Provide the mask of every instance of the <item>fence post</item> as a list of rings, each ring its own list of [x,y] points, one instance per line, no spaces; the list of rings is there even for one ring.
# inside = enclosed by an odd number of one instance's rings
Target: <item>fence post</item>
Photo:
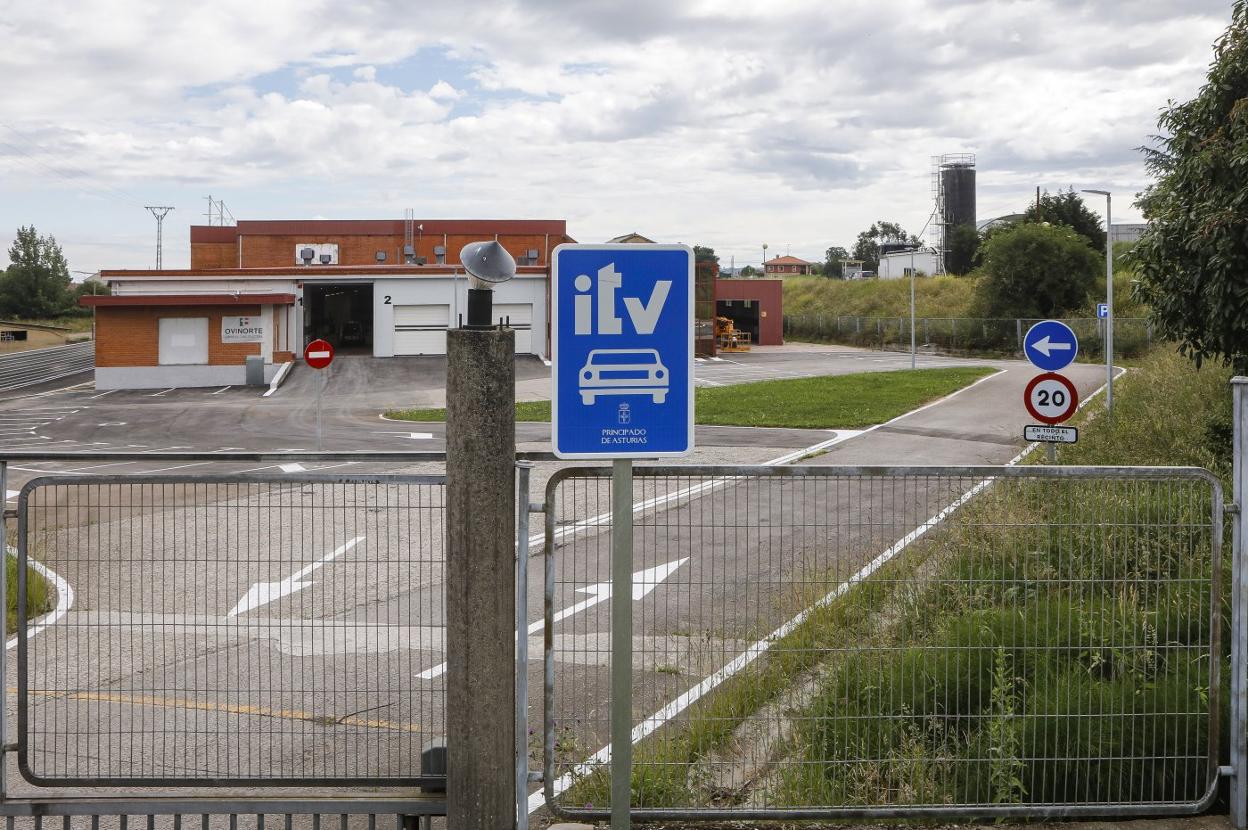
[[[515,520],[514,331],[505,328],[463,329],[447,331],[446,520],[446,622],[447,662],[446,713],[448,830],[509,830],[516,826],[516,799],[515,672]]]
[[[1230,783],[1230,812],[1233,825],[1239,830],[1248,828],[1248,569],[1243,550],[1248,537],[1248,465],[1248,377],[1238,376],[1232,379],[1233,401],[1233,499],[1237,509],[1232,533],[1232,592],[1229,747],[1229,759],[1232,772]]]
[[[1016,331],[1017,349],[1021,354],[1024,350],[1024,341],[1022,327],[1022,322],[1020,318],[1016,318]]]

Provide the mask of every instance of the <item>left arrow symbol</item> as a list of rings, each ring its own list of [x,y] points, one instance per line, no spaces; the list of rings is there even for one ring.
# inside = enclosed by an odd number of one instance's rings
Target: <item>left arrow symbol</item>
[[[283,580],[279,582],[262,582],[253,584],[226,617],[233,617],[310,587],[314,583],[304,580],[317,570],[350,550],[366,538],[359,535]]]

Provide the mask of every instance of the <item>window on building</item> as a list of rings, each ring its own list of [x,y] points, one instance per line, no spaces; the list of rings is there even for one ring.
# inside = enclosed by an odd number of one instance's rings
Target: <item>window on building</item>
[[[160,365],[202,365],[208,363],[208,337],[209,327],[207,318],[159,318],[158,323],[158,344],[159,352],[158,361]]]

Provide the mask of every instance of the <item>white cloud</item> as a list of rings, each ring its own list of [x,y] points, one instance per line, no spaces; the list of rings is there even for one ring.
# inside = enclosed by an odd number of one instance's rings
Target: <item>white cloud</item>
[[[592,241],[635,229],[656,238],[703,243],[752,262],[762,241],[812,258],[882,217],[917,229],[930,211],[928,158],[943,151],[979,153],[981,216],[1017,210],[1036,186],[1097,185],[1132,194],[1147,181],[1138,153],[1166,100],[1194,94],[1228,12],[1220,1],[1086,4],[1069,0],[880,0],[870,3],[637,0],[430,2],[416,16],[399,0],[354,4],[350,16],[329,0],[227,1],[170,12],[164,3],[19,0],[0,17],[0,78],[0,131],[0,229],[36,219],[15,193],[50,185],[72,212],[75,191],[128,204],[112,221],[91,214],[90,238],[129,238],[147,225],[135,203],[176,193],[225,196],[237,216],[395,216],[409,203],[428,216],[568,218],[572,235]],[[112,266],[96,246],[73,267]],[[53,225],[67,218],[46,192],[41,201]],[[45,222],[76,258],[72,238]],[[167,223],[166,239],[186,231]],[[177,220],[196,219],[189,204]]]

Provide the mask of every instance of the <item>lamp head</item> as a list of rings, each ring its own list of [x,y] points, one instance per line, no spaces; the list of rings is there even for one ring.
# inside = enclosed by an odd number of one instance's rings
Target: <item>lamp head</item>
[[[1080,192],[1105,196],[1109,196],[1110,192],[1105,190],[1093,189],[1084,189]]]
[[[493,240],[470,243],[461,249],[460,260],[468,275],[470,287],[479,290],[492,290],[494,285],[505,282],[513,278],[516,272],[516,263],[514,259],[499,242]]]

